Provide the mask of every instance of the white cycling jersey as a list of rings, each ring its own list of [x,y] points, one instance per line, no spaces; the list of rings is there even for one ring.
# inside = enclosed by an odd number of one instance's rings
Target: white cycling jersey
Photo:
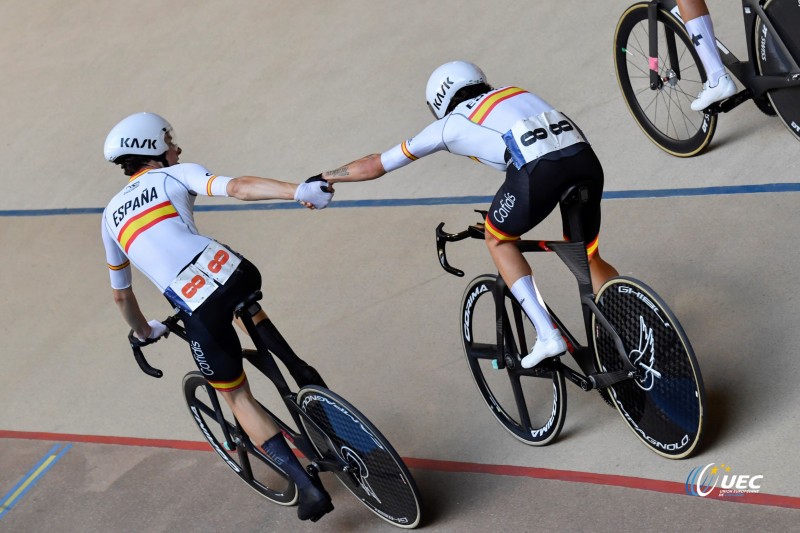
[[[506,151],[507,146],[502,136],[521,120],[555,110],[552,106],[536,95],[517,87],[502,87],[460,104],[448,115],[432,123],[417,135],[381,154],[381,160],[384,170],[388,172],[406,165],[417,159],[441,150],[445,150],[458,155],[463,155],[504,172],[508,166]]]
[[[201,165],[188,163],[143,171],[131,177],[129,184],[111,200],[103,213],[101,228],[112,289],[124,289],[131,285],[131,262],[156,285],[162,293],[183,269],[210,244],[211,239],[198,233],[193,216],[194,202],[197,194],[208,196],[227,196],[227,184],[233,178],[214,175]]]

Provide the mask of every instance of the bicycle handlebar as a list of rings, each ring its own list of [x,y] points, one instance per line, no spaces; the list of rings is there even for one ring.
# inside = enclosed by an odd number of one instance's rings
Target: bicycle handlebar
[[[465,230],[455,234],[447,233],[443,229],[445,223],[441,222],[436,229],[436,245],[440,264],[445,271],[459,277],[463,277],[465,273],[461,270],[451,266],[447,260],[445,247],[447,242],[456,242],[467,238],[484,239],[484,231],[483,222],[470,226]],[[488,211],[478,210],[474,211],[481,214],[484,220]]]
[[[478,223],[470,226],[467,229],[457,233],[448,233],[443,230],[445,222],[441,222],[436,228],[436,242],[438,255],[440,264],[445,271],[459,277],[463,277],[465,272],[450,265],[446,256],[446,243],[460,241],[468,238],[481,239],[485,239],[485,227],[483,222]],[[561,245],[570,243],[566,241],[530,240],[516,240],[515,243],[521,252],[549,252],[553,251]],[[488,211],[480,210],[474,210],[485,219]]]
[[[141,348],[152,344],[163,338],[141,340],[136,337],[132,329],[127,336],[135,359],[138,365],[143,372],[148,375],[155,378],[160,378],[164,375],[161,370],[151,366],[146,359]],[[187,339],[185,329],[178,325],[179,318],[176,316],[171,316],[161,322],[168,328],[168,332],[162,337],[167,338],[170,333],[174,333],[178,336],[185,340]]]

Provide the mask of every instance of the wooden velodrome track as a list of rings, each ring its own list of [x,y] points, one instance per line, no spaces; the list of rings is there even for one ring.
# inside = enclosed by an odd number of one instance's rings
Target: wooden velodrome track
[[[165,115],[174,124],[185,161],[200,162],[221,175],[256,174],[295,181],[391,146],[421,130],[431,120],[422,98],[430,70],[445,61],[463,57],[481,65],[494,85],[516,84],[533,90],[578,120],[604,164],[608,196],[604,206],[603,255],[625,273],[645,280],[668,301],[690,336],[703,371],[708,399],[708,436],[699,454],[685,461],[666,461],[644,448],[600,397],[571,388],[566,428],[553,446],[532,449],[511,438],[486,411],[464,364],[457,327],[457,307],[466,281],[444,274],[436,260],[432,229],[443,220],[454,231],[476,221],[471,209],[484,207],[503,177],[464,158],[436,155],[374,182],[339,187],[334,208],[319,212],[296,209],[199,211],[199,228],[242,251],[263,271],[266,309],[298,352],[318,366],[330,385],[364,411],[407,460],[425,497],[429,531],[574,531],[747,530],[796,531],[800,501],[797,393],[800,291],[796,282],[800,147],[779,124],[748,104],[722,117],[710,151],[689,161],[670,157],[652,145],[632,122],[615,82],[611,45],[615,24],[629,0],[538,2],[334,2],[121,3],[96,0],[78,3],[0,2],[0,153],[2,277],[4,338],[0,425],[0,531],[254,531],[259,530],[390,531],[329,478],[337,510],[315,525],[297,523],[294,511],[260,501],[207,450],[184,408],[179,379],[192,365],[184,346],[173,340],[157,344],[148,355],[166,374],[158,381],[140,374],[125,343],[126,329],[111,300],[99,233],[99,211],[125,181],[119,170],[102,159],[102,142],[110,127],[126,114],[145,109]],[[686,496],[683,485],[693,467],[712,463],[729,465],[737,475],[763,476],[759,494],[718,500]],[[537,282],[556,309],[574,301],[574,281],[556,260],[536,262]],[[737,3],[709,0],[717,34],[740,58],[746,49]],[[452,261],[473,276],[493,270],[481,243],[452,245]],[[170,310],[143,276],[134,284],[148,317],[163,318]],[[536,234],[558,239],[559,221],[551,216]],[[202,199],[200,206],[229,206],[231,201]]]

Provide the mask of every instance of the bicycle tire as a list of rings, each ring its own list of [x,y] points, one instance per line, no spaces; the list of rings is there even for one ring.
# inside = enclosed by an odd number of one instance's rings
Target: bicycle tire
[[[252,444],[246,434],[232,422],[233,416],[229,413],[224,414],[223,419],[235,444],[227,443],[221,426],[217,419],[216,412],[208,394],[216,394],[207,382],[201,372],[193,371],[185,375],[183,381],[183,390],[187,405],[194,421],[211,447],[236,474],[241,479],[256,492],[265,498],[277,504],[285,506],[295,505],[298,501],[298,494],[295,483],[261,450]],[[224,401],[219,398],[220,406],[224,405]]]
[[[474,381],[485,403],[496,420],[514,437],[527,445],[542,446],[552,443],[561,432],[566,415],[567,396],[563,372],[559,370],[538,370],[536,376],[523,376],[514,370],[520,368],[520,353],[527,353],[527,338],[534,338],[526,334],[523,325],[525,320],[515,320],[511,326],[514,331],[514,343],[503,355],[497,343],[497,324],[494,298],[497,276],[487,274],[476,277],[468,284],[461,302],[460,329],[465,356]],[[504,299],[507,313],[511,311],[511,316],[520,317],[524,315],[516,299],[507,292]]]
[[[780,0],[768,0],[763,8],[776,30],[782,37],[785,45],[798,61],[800,61],[800,34],[797,30],[800,26],[800,5],[796,2],[788,2]],[[776,45],[767,27],[762,22],[757,16],[753,37],[755,41],[756,61],[759,73],[763,75],[783,75],[791,70],[788,61]],[[800,140],[800,86],[768,90],[766,95],[774,110],[787,128],[797,140]]]
[[[406,529],[416,528],[422,519],[421,499],[414,480],[400,456],[386,439],[368,419],[343,398],[329,390],[318,386],[308,386],[301,389],[297,396],[297,404],[326,435],[321,434],[315,427],[303,420],[303,425],[314,447],[322,457],[347,464],[351,471],[337,470],[333,473],[347,489],[378,517],[395,526]]]
[[[617,80],[625,102],[634,119],[646,136],[658,147],[671,155],[679,157],[690,157],[696,155],[706,148],[711,141],[717,125],[717,115],[692,111],[690,105],[702,89],[706,75],[699,57],[682,22],[666,10],[659,8],[657,17],[659,40],[658,70],[663,85],[656,90],[650,89],[648,2],[642,2],[630,6],[619,19],[614,36],[614,58]],[[669,29],[677,37],[676,44],[680,74],[679,78],[668,58],[665,29]]]
[[[621,339],[629,360],[641,371],[636,378],[616,384],[608,388],[615,406],[635,435],[654,452],[666,458],[679,459],[687,457],[694,452],[701,438],[704,419],[705,395],[699,367],[690,343],[677,319],[659,296],[650,288],[638,280],[626,277],[617,277],[606,282],[596,294],[595,303]],[[622,370],[623,366],[611,336],[594,315],[595,351],[598,367],[602,371]]]

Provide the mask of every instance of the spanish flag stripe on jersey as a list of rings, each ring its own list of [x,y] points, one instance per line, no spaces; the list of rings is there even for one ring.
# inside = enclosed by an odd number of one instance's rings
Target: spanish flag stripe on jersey
[[[485,229],[492,235],[496,238],[501,241],[511,241],[518,240],[521,238],[518,236],[513,236],[501,231],[492,225],[491,220],[487,217],[485,221]]]
[[[469,117],[469,120],[479,124],[483,122],[495,106],[504,100],[526,92],[526,91],[517,87],[508,87],[489,96],[482,100]]]
[[[136,173],[136,174],[130,177],[129,182],[131,182],[146,173],[149,172],[150,168],[146,168]]]
[[[409,151],[409,150],[407,146],[407,141],[403,141],[401,144],[401,148],[405,156],[413,161],[417,160],[419,158],[415,156]]]
[[[207,183],[207,196],[213,196],[212,191],[212,185],[213,181],[218,177],[215,175],[211,177],[210,177]]]
[[[125,261],[125,262],[119,265],[114,265],[108,264],[108,268],[111,270],[117,271],[122,270],[126,268],[130,265],[130,261]]]
[[[131,218],[123,227],[120,231],[118,237],[118,241],[127,254],[132,243],[139,234],[161,221],[170,218],[178,216],[176,209],[169,201],[165,201]]]
[[[209,383],[214,389],[225,392],[234,390],[240,387],[246,381],[246,376],[244,372],[236,380],[227,382],[215,381],[208,380]]]

